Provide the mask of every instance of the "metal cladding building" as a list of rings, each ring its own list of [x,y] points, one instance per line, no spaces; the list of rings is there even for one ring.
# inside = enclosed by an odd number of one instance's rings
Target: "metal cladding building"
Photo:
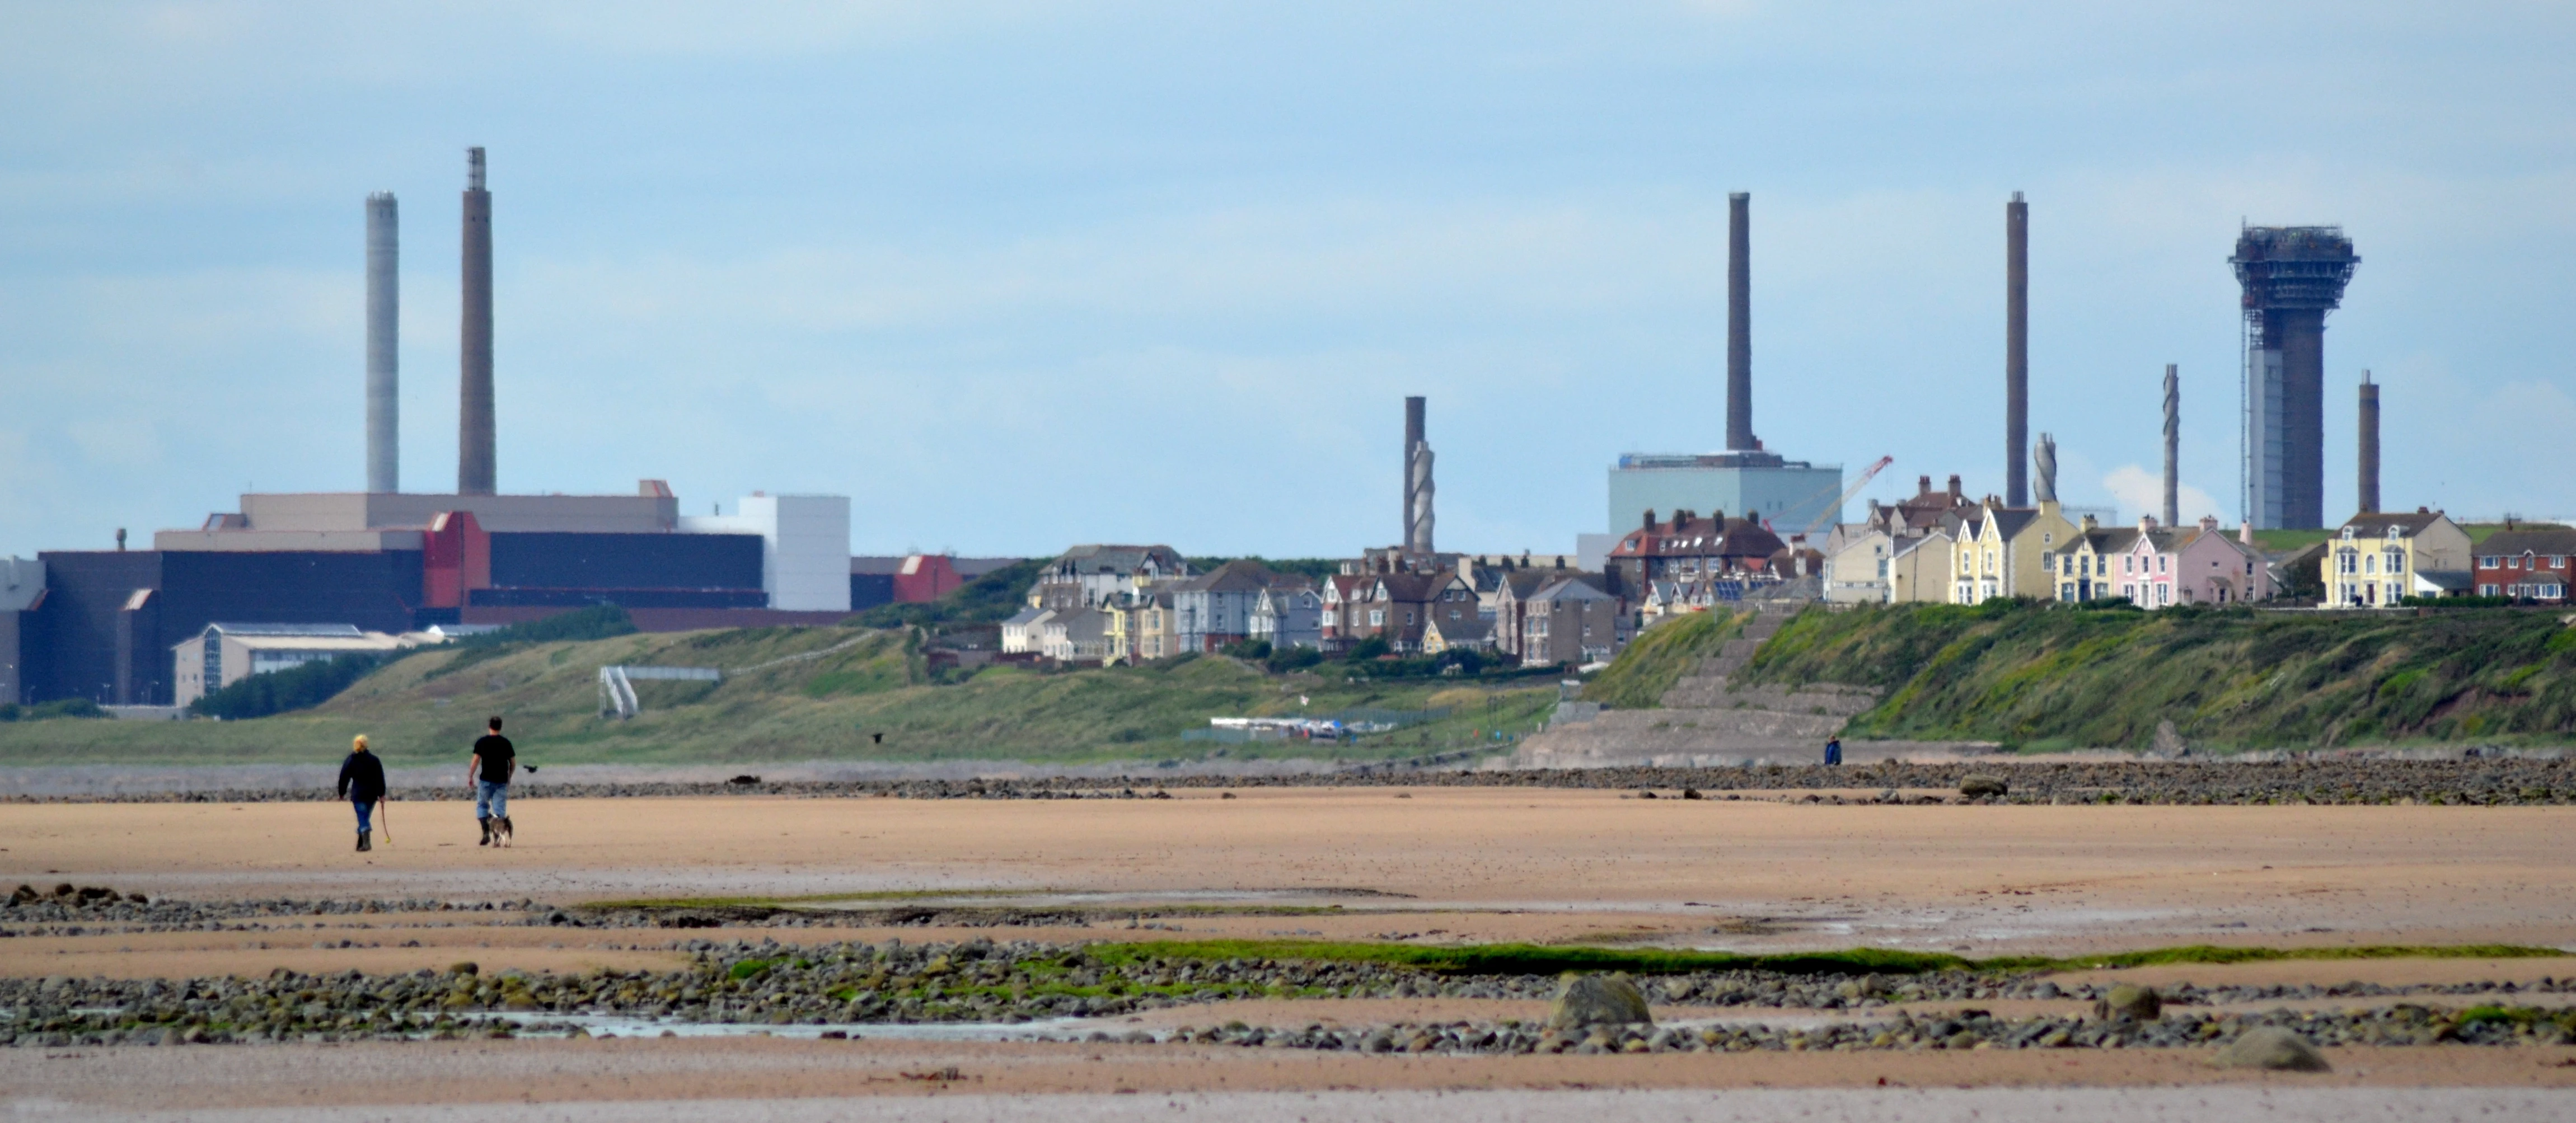
[[[1749,193],[1730,194],[1725,452],[1704,454],[1624,453],[1608,472],[1606,535],[1585,537],[1584,565],[1596,564],[1595,546],[1602,555],[1648,511],[1697,510],[1770,521],[1779,532],[1793,533],[1818,523],[1840,521],[1841,466],[1792,461],[1765,449],[1753,430],[1750,322]]]
[[[2338,306],[2359,259],[2339,227],[2245,227],[2230,262],[2241,285],[2245,330],[2244,496],[2246,517],[2258,528],[2323,528],[2323,333],[2326,314]]]

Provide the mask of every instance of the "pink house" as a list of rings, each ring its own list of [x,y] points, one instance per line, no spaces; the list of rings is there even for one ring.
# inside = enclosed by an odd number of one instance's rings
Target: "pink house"
[[[2195,528],[2162,528],[2153,517],[2143,517],[2136,535],[2114,563],[2108,584],[2137,605],[2151,609],[2183,604],[2223,604],[2270,599],[2274,591],[2268,566],[2253,546],[2221,532],[2217,518],[2205,516]]]

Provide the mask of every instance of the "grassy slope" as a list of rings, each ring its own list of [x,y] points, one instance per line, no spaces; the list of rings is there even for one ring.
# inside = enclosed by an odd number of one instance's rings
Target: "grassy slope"
[[[1653,709],[1676,681],[1697,667],[1701,659],[1718,654],[1725,643],[1741,634],[1744,616],[1731,612],[1693,613],[1661,622],[1639,635],[1610,665],[1585,686],[1584,698],[1622,709]]]
[[[2430,615],[2323,616],[2246,610],[2082,611],[1999,602],[1977,607],[1907,605],[1802,614],[1765,645],[1744,673],[1751,682],[1835,681],[1888,688],[1887,699],[1850,726],[1858,736],[1997,740],[2027,748],[2149,745],[2160,720],[2171,720],[2188,742],[2214,747],[2295,747],[2427,740],[2565,744],[2576,731],[2576,633],[2554,614],[2507,610],[2446,611]]]
[[[317,710],[254,721],[176,723],[61,721],[0,725],[0,763],[239,763],[335,759],[359,731],[395,766],[458,758],[489,714],[502,714],[527,756],[538,763],[993,759],[1063,762],[1199,756],[1218,746],[1177,740],[1212,716],[1297,713],[1301,693],[1314,713],[1362,705],[1396,708],[1454,707],[1456,717],[1343,749],[1352,758],[1410,755],[1469,743],[1475,730],[1528,729],[1555,694],[1549,686],[1496,692],[1450,683],[1349,684],[1328,676],[1274,677],[1224,658],[1196,658],[1156,666],[1054,673],[992,667],[957,685],[920,685],[902,633],[848,628],[781,628],[626,636],[588,642],[533,645],[443,675],[460,652],[432,650],[397,661]],[[630,722],[597,717],[596,669],[607,664],[740,667],[853,643],[827,655],[708,683],[638,682],[644,713]],[[1301,743],[1232,746],[1227,755],[1318,755]]]

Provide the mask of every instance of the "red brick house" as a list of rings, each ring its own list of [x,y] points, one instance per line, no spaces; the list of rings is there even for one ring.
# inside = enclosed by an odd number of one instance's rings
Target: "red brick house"
[[[2551,526],[2513,529],[2497,532],[2473,548],[2474,588],[2477,595],[2509,597],[2520,600],[2563,603],[2569,599],[2569,586],[2576,581],[2576,528]]]

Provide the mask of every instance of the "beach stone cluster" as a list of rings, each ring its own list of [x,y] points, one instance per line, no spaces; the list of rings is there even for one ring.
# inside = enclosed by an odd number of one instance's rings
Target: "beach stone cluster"
[[[100,886],[76,887],[64,882],[47,890],[24,884],[0,902],[0,937],[53,936],[191,931],[273,931],[288,918],[463,912],[535,912],[540,908],[532,899],[461,901],[412,898],[347,900],[283,898],[204,902],[158,897]]]
[[[1565,1024],[1461,1023],[1281,1031],[1234,1025],[1141,1039],[1362,1051],[1526,1052],[1882,1048],[2187,1047],[2223,1045],[2252,1025],[2284,1025],[2317,1044],[2561,1043],[2576,1037],[2576,1010],[2509,1005],[2513,984],[2472,984],[2467,991],[2495,999],[2464,1010],[2400,1002],[2360,1014],[2275,1012],[2257,1017],[2175,1009],[2228,992],[2179,988],[2162,996],[2159,1015],[2001,1019],[1973,1009],[1934,1017],[1899,1008],[1881,1019],[1803,1028],[1731,1023],[1656,1026],[1627,1020],[1636,1009],[1614,985],[1534,975],[1453,977],[1377,964],[1140,956],[1134,949],[1068,949],[1028,943],[782,945],[693,941],[688,967],[663,971],[602,969],[572,974],[483,973],[472,962],[391,975],[274,973],[257,978],[140,979],[0,978],[0,1043],[20,1045],[385,1040],[575,1032],[570,1015],[614,1015],[650,1021],[766,1027],[942,1022],[1008,1023],[1102,1017],[1248,997],[1447,997],[1547,999],[1598,986],[1619,1015],[1559,1018]],[[1635,998],[1671,1006],[1747,1006],[1863,1011],[1895,1002],[2005,998],[2112,999],[2112,987],[2061,988],[2051,981],[1965,972],[1845,978],[1734,971],[1646,978],[1632,983]],[[2524,991],[2565,992],[2571,985],[2554,981]]]
[[[1129,777],[872,781],[763,781],[756,777],[708,783],[561,783],[527,780],[513,798],[633,798],[755,793],[812,798],[1153,800],[1172,798],[1173,790],[1275,787],[1475,787],[1603,789],[1677,796],[1689,791],[1717,801],[1751,792],[1809,791],[1819,803],[2145,805],[2404,804],[2482,806],[2553,805],[2576,802],[2576,758],[2518,755],[2426,760],[2321,753],[2275,760],[2234,759],[1980,762],[1951,764],[1777,765],[1700,768],[1349,770],[1255,776],[1154,775],[1150,766]],[[333,801],[332,791],[319,787],[8,797],[15,802],[153,802],[238,803]],[[445,786],[397,793],[403,800],[463,800],[471,795]]]
[[[2279,1010],[2251,1016],[2205,1015],[2144,1023],[2055,1016],[2009,1019],[1974,1010],[1920,1019],[1902,1011],[1885,1021],[1786,1027],[1756,1023],[1697,1026],[1603,1025],[1565,1029],[1540,1023],[1498,1022],[1400,1023],[1368,1027],[1330,1027],[1317,1023],[1295,1030],[1230,1024],[1210,1030],[1184,1026],[1164,1040],[1188,1043],[1343,1051],[1477,1054],[2050,1049],[2223,1049],[2254,1033],[2264,1033],[2254,1048],[2239,1051],[2251,1067],[2304,1069],[2294,1058],[2300,1046],[2534,1045],[2576,1042],[2576,1013],[2559,1009],[2485,1007],[2464,1012],[2403,1005],[2362,1012],[2308,1013]],[[1092,1040],[1148,1040],[1151,1036],[1137,1032],[1124,1035],[1095,1034]]]

